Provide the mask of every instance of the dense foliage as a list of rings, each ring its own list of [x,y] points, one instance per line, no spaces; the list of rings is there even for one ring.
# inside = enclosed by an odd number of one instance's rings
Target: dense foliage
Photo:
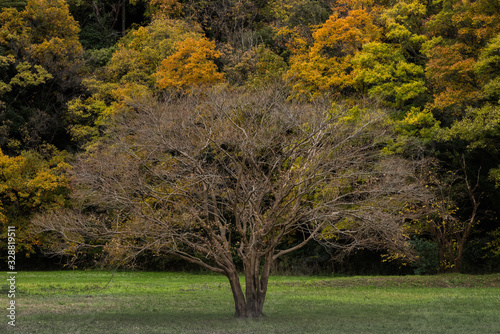
[[[427,188],[434,196],[426,202],[408,204],[404,210],[413,217],[405,221],[403,232],[419,256],[409,263],[394,252],[376,253],[370,263],[392,260],[406,266],[399,272],[433,273],[439,271],[499,271],[500,225],[497,218],[500,193],[500,6],[497,0],[458,1],[394,0],[286,0],[282,1],[240,0],[205,1],[182,0],[11,0],[0,3],[0,233],[4,235],[8,225],[17,225],[23,252],[37,252],[42,236],[35,236],[30,221],[33,214],[78,206],[77,199],[70,200],[71,184],[66,173],[74,156],[98,154],[100,145],[111,140],[112,130],[123,117],[147,109],[144,105],[176,100],[203,100],[208,86],[223,85],[236,95],[238,91],[278,86],[289,101],[313,104],[327,101],[335,108],[343,107],[353,121],[360,120],[371,110],[384,110],[385,123],[396,135],[380,140],[378,149],[386,156],[410,160],[427,159],[424,175]],[[299,269],[306,272],[319,265],[330,268],[328,252],[311,244],[300,253],[301,263],[314,263]],[[297,233],[287,237],[288,244],[299,244],[308,237]],[[368,266],[358,252],[343,260],[359,261],[359,266]],[[141,261],[156,266],[156,257],[142,253]],[[275,268],[286,268],[285,258]]]

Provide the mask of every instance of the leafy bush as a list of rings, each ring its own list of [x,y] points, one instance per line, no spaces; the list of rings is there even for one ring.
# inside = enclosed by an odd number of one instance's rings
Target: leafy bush
[[[439,264],[438,247],[436,243],[432,241],[419,238],[413,239],[411,243],[415,250],[418,256],[418,260],[414,265],[414,273],[418,275],[429,274],[436,274],[439,268]]]

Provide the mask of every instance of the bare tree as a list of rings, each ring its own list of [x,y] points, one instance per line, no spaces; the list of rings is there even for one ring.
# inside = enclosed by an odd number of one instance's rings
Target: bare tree
[[[113,261],[129,259],[146,250],[158,254],[173,254],[228,277],[234,298],[236,317],[261,317],[273,261],[281,256],[298,249],[314,238],[348,250],[361,247],[385,248],[403,252],[406,248],[406,239],[401,229],[403,208],[410,201],[426,199],[427,194],[417,181],[417,163],[381,154],[382,143],[389,134],[381,112],[349,112],[326,101],[304,104],[289,102],[279,89],[238,92],[220,88],[168,102],[136,101],[130,104],[131,110],[116,118],[116,124],[101,143],[81,157],[73,172],[78,188],[76,195],[82,211],[52,213],[35,219],[40,231],[51,232],[53,251],[60,254],[90,246],[103,246],[108,258]],[[297,230],[305,234],[304,240],[293,247],[282,241]],[[235,259],[242,260],[245,289],[242,288]]]

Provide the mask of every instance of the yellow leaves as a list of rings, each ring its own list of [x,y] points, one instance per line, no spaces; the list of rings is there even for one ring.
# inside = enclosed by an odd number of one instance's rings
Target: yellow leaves
[[[97,137],[99,133],[97,127],[93,126],[92,122],[102,121],[102,119],[108,116],[105,112],[107,107],[103,101],[96,99],[92,96],[84,100],[80,98],[77,98],[68,102],[68,114],[67,118],[76,123],[68,125],[68,130],[73,138],[78,142],[84,142]]]
[[[15,59],[13,55],[8,55],[6,56],[0,56],[0,68],[9,66],[9,65],[14,63],[15,61]]]
[[[44,194],[56,191],[61,187],[68,187],[68,181],[66,177],[61,175],[56,175],[51,172],[47,171],[43,171],[38,173],[34,178],[26,182],[26,187],[31,190],[35,191],[31,194],[26,194],[29,196],[34,195],[33,205],[41,205],[43,200]]]
[[[74,20],[69,11],[69,6],[67,2],[63,0],[29,0],[25,9],[22,13],[34,33],[34,43],[40,43],[47,39],[54,37],[58,37],[62,39],[69,39],[78,40],[78,34],[80,30],[78,23]]]
[[[133,101],[144,100],[150,99],[152,96],[152,92],[147,86],[136,83],[127,83],[117,88],[112,91],[113,96],[117,102],[114,109],[117,110],[122,106],[127,105],[133,103]]]
[[[30,51],[42,64],[58,58],[58,62],[63,63],[65,68],[72,66],[67,62],[74,62],[76,58],[81,57],[84,52],[78,40],[78,34],[80,30],[78,23],[74,20],[69,11],[69,7],[65,0],[30,0],[21,14],[30,30],[31,49]]]
[[[384,43],[376,42],[371,42],[363,45],[363,50],[355,55],[352,60],[353,71],[358,89],[366,90],[370,96],[383,98],[385,103],[390,106],[397,107],[402,107],[413,99],[420,97],[427,91],[424,80],[424,71],[422,67],[412,63],[407,62],[404,57],[403,52],[399,47]]]
[[[24,162],[24,158],[20,156],[11,158],[8,156],[3,154],[1,150],[0,151],[0,169],[2,177],[6,180],[12,179],[16,177],[15,176],[20,170],[20,165]],[[8,186],[5,184],[2,185],[5,189]]]
[[[7,226],[8,224],[8,220],[4,213],[2,212],[4,211],[2,207],[2,203],[0,200],[0,226]]]
[[[302,54],[307,52],[308,48],[308,43],[305,37],[301,33],[298,27],[291,28],[287,27],[282,27],[276,30],[276,38],[281,41],[281,42],[291,53],[296,54]]]
[[[57,77],[63,80],[70,79],[81,65],[83,50],[78,38],[79,26],[70,14],[68,4],[63,0],[30,0],[24,10],[20,12],[12,9],[1,12],[0,17],[2,24],[0,28],[0,43],[5,49],[5,53],[14,56],[18,74],[13,79],[13,84],[23,87],[45,83],[48,78]],[[3,60],[1,65],[6,65]]]
[[[382,260],[380,261],[384,262],[399,261],[402,266],[406,266],[410,264],[411,261],[408,261],[408,259],[407,254],[402,253],[398,252],[389,251],[387,254],[381,254]]]
[[[176,46],[177,51],[175,53],[163,60],[160,66],[154,75],[156,79],[157,86],[160,90],[167,89],[171,89],[179,91],[189,91],[192,86],[199,86],[221,82],[223,79],[223,74],[218,72],[214,60],[220,57],[221,53],[215,50],[215,43],[204,38],[197,40],[189,38],[180,42]]]
[[[495,182],[495,187],[500,187],[500,166],[495,167],[497,168],[492,168],[489,173],[489,179]]]
[[[403,120],[397,122],[396,127],[399,130],[413,131],[414,130],[433,127],[437,130],[439,126],[440,122],[436,120],[431,112],[427,109],[421,111],[417,109],[413,109],[408,112]]]
[[[37,86],[44,83],[53,77],[49,72],[39,65],[35,65],[33,66],[27,62],[21,62],[17,64],[16,69],[17,73],[11,78],[5,78],[7,82],[0,80],[0,97],[4,94],[12,91],[16,87],[14,86],[20,87]],[[8,67],[13,64],[15,64],[15,60],[14,56],[10,55],[8,57],[0,56],[0,69],[3,67]],[[3,103],[0,99],[0,108],[2,107]]]
[[[38,65],[33,66],[36,72],[32,70],[32,66],[27,62],[22,62],[17,65],[16,69],[18,73],[11,79],[10,84],[20,86],[20,87],[35,86],[42,84],[53,77],[50,73],[45,70],[42,66]]]
[[[32,57],[37,60],[37,62],[47,68],[51,73],[55,74],[71,68],[83,56],[83,48],[79,42],[71,39],[64,39],[57,37],[53,37],[49,39],[44,39],[41,43],[32,45],[31,50]],[[53,60],[57,59],[57,61]]]
[[[0,178],[2,185],[0,188],[0,201],[4,203],[4,207],[15,203],[16,207],[38,208],[42,206],[45,207],[64,206],[64,194],[67,190],[69,186],[69,181],[67,177],[64,173],[70,166],[60,157],[56,157],[49,161],[44,161],[38,154],[25,152],[22,156],[12,157],[5,155],[0,150]]]
[[[409,1],[397,1],[392,7],[386,8],[380,18],[385,21],[385,25],[387,28],[386,36],[388,39],[399,43],[403,48],[418,49],[426,39],[425,35],[421,35],[421,27],[427,15],[427,10],[426,5],[417,0],[411,0]]]
[[[30,30],[23,21],[22,17],[18,11],[13,8],[7,8],[0,11],[0,21],[2,24],[0,27],[0,45],[8,46],[10,44],[23,44],[26,40]]]
[[[500,257],[500,228],[498,228],[488,233],[488,234],[491,240],[486,243],[486,247],[482,249],[487,250],[497,257]]]
[[[340,234],[344,231],[356,229],[357,222],[352,218],[347,217],[333,224],[328,224],[322,229],[320,237],[325,240],[337,240],[340,238]]]
[[[270,13],[272,14],[272,16],[276,18],[285,23],[287,23],[290,17],[291,10],[292,10],[294,6],[296,6],[299,1],[300,3],[300,0],[285,0],[283,1],[271,0],[268,5]]]
[[[321,231],[320,238],[324,240],[335,240],[339,239],[338,233],[338,229],[331,225],[326,225],[324,229]]]

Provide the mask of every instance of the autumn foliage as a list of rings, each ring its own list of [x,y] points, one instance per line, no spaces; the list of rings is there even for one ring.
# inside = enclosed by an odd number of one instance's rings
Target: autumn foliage
[[[380,28],[374,25],[373,18],[365,9],[349,11],[346,17],[340,17],[335,13],[317,30],[313,34],[314,44],[304,52],[293,56],[288,74],[294,83],[293,89],[299,94],[315,94],[331,90],[339,92],[354,85],[355,81],[351,62],[355,54],[361,51],[363,45],[369,42],[377,41],[380,37]]]
[[[30,225],[30,219],[37,212],[56,209],[65,207],[68,202],[69,186],[69,180],[65,173],[69,166],[62,154],[55,155],[47,161],[39,154],[32,152],[26,152],[16,157],[10,157],[0,152],[0,232],[3,237],[0,246],[5,247],[4,241],[8,226],[16,226],[17,232],[17,248],[19,252],[27,256],[35,252],[41,244],[41,237],[35,234]]]
[[[223,79],[223,74],[218,71],[214,60],[220,57],[220,52],[215,50],[215,43],[204,38],[197,40],[190,38],[176,44],[176,52],[164,59],[154,75],[156,79],[158,89],[186,90],[193,86],[199,86],[221,82]]]
[[[292,0],[274,1],[228,0],[125,0],[30,0],[2,2],[0,13],[0,222],[20,226],[22,247],[28,253],[35,251],[41,239],[34,235],[29,221],[33,214],[73,206],[68,196],[72,191],[66,172],[70,166],[64,161],[78,161],[81,154],[97,154],[93,159],[106,161],[97,149],[113,136],[113,129],[140,119],[163,103],[207,103],[209,89],[226,89],[227,97],[217,102],[222,106],[243,91],[278,91],[276,99],[262,110],[272,110],[276,103],[308,103],[308,107],[327,104],[329,113],[340,108],[346,110],[345,122],[360,122],[369,110],[384,114],[384,126],[397,135],[381,134],[375,146],[382,156],[411,161],[433,161],[420,172],[433,172],[426,187],[436,198],[429,202],[413,203],[410,210],[435,208],[407,223],[406,236],[416,243],[433,243],[448,263],[441,271],[465,270],[485,261],[492,264],[498,251],[488,251],[480,244],[499,245],[500,229],[497,218],[500,184],[500,3],[493,0],[462,1],[380,0]],[[237,125],[255,112],[254,106],[244,105],[232,121]],[[364,185],[381,180],[361,178],[350,185],[332,187],[331,191]],[[287,242],[299,244],[306,236],[291,233]],[[462,258],[468,250],[474,259],[468,267]],[[269,142],[266,147],[255,146],[255,155],[272,148]],[[344,221],[339,227],[356,227],[356,221]],[[336,176],[354,171],[347,168],[333,172]],[[140,168],[158,168],[157,160]],[[229,148],[219,147],[221,153],[234,154]],[[352,142],[353,148],[371,136]],[[208,151],[200,152],[196,159],[210,155]],[[132,131],[123,138],[133,139],[136,133]],[[448,183],[451,174],[461,176]],[[116,219],[114,208],[107,212]],[[440,233],[446,228],[454,233]],[[146,157],[136,155],[137,161]]]

